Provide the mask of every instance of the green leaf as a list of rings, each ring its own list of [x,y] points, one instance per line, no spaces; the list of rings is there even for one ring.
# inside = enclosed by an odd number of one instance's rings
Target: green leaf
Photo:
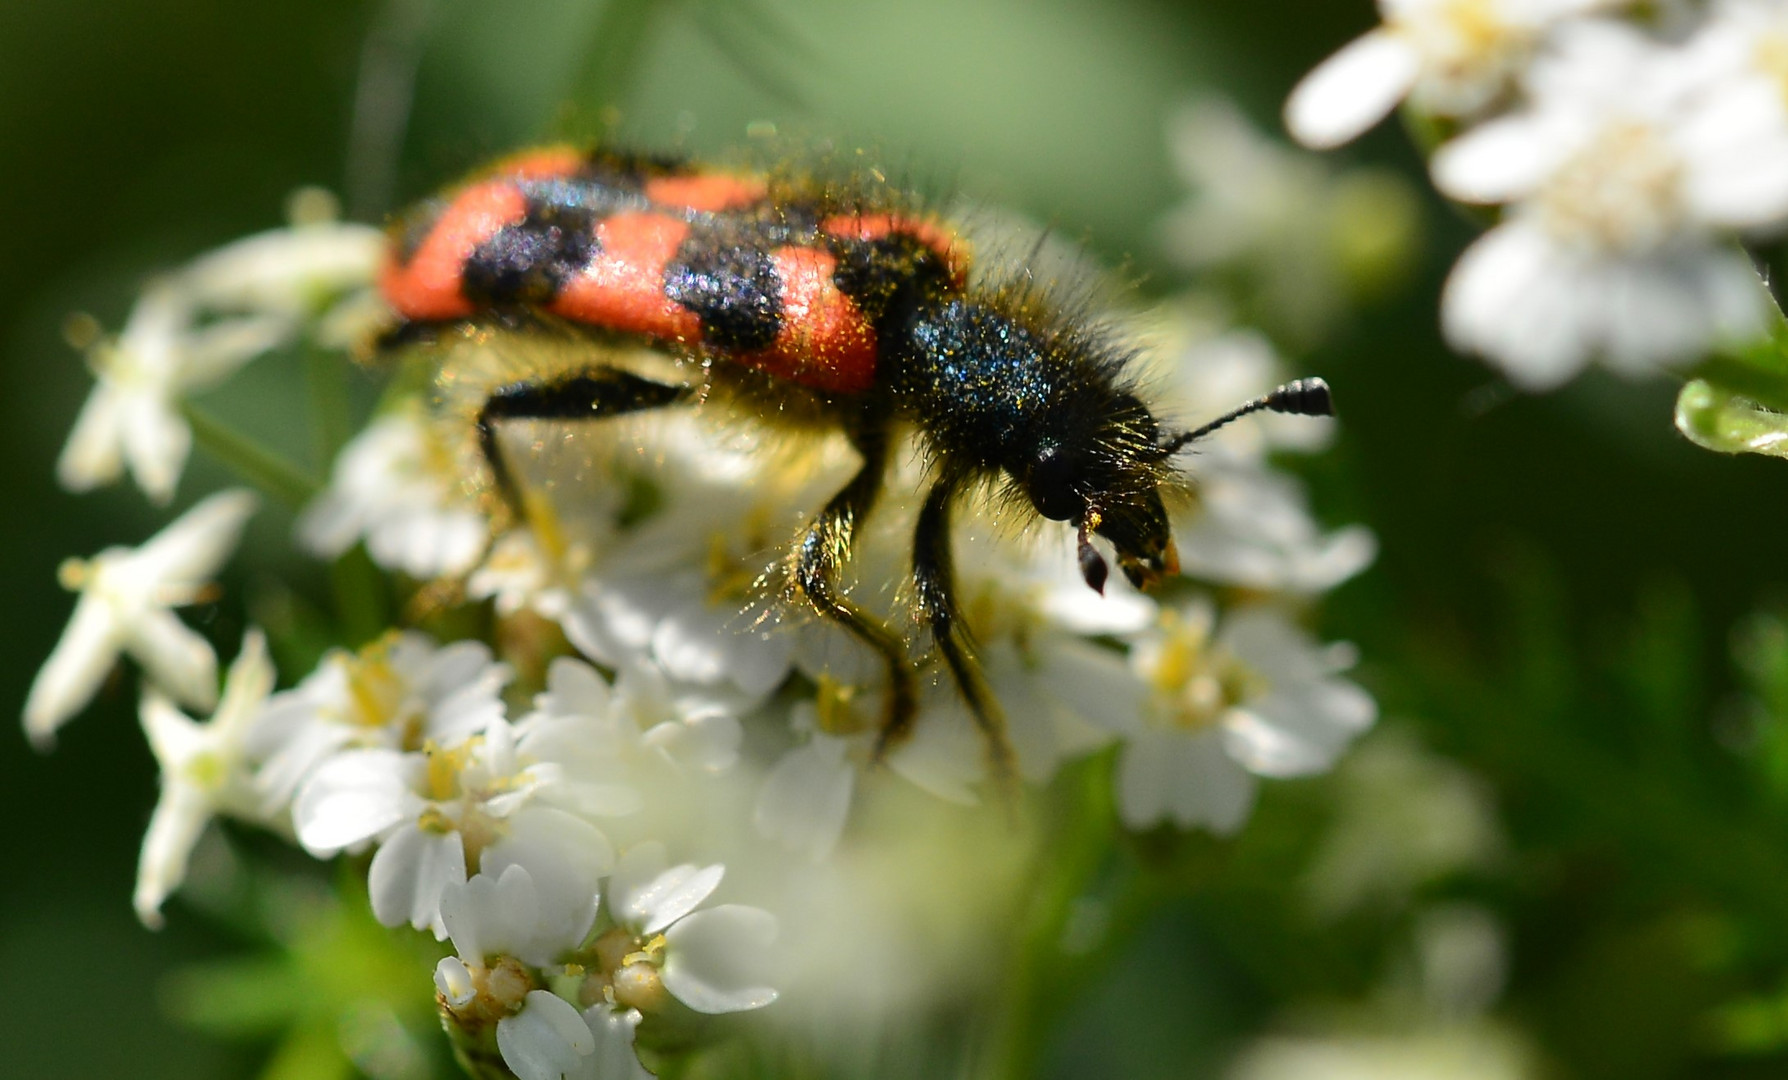
[[[1697,379],[1684,386],[1678,397],[1675,417],[1677,429],[1698,446],[1721,453],[1753,453],[1788,458],[1788,414],[1759,404],[1749,392],[1742,394],[1714,384],[1706,379]],[[1783,379],[1772,395],[1788,404],[1788,379]]]

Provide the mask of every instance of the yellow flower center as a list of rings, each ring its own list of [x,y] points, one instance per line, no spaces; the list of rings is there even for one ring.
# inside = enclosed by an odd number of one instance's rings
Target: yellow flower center
[[[422,705],[411,697],[408,681],[392,667],[392,653],[401,636],[396,632],[391,632],[366,645],[353,657],[336,659],[343,666],[349,702],[347,713],[341,720],[353,726],[368,729],[391,728],[398,734],[400,745],[412,749],[420,736],[423,713]]]
[[[1595,252],[1639,253],[1651,250],[1668,240],[1681,222],[1680,193],[1682,167],[1678,156],[1654,126],[1638,121],[1628,121],[1610,126],[1565,162],[1541,191],[1538,202],[1542,222],[1555,238]]]
[[[1265,681],[1226,650],[1215,647],[1210,639],[1210,623],[1202,619],[1189,620],[1170,610],[1161,616],[1162,638],[1147,675],[1160,718],[1171,726],[1194,732],[1216,725],[1231,708],[1261,693]]]

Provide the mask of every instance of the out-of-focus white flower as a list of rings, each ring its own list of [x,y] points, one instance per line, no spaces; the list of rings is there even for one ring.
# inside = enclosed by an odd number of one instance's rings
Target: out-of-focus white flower
[[[1317,913],[1330,917],[1348,913],[1368,904],[1403,905],[1419,887],[1452,874],[1490,867],[1505,848],[1488,785],[1459,765],[1429,752],[1409,738],[1389,730],[1369,738],[1337,769],[1335,820],[1312,861],[1304,887]]]
[[[765,776],[754,810],[754,823],[759,832],[812,859],[824,859],[836,845],[846,823],[859,766],[849,758],[855,740],[826,732],[813,703],[803,702],[795,705],[790,725],[807,739],[786,752]],[[821,694],[826,696],[831,686],[822,683]]]
[[[1450,341],[1496,361],[1518,385],[1544,390],[1568,380],[1593,356],[1623,373],[1643,373],[1668,363],[1693,359],[1721,340],[1742,341],[1763,331],[1767,297],[1748,259],[1725,237],[1729,231],[1773,226],[1788,215],[1788,113],[1739,93],[1680,48],[1660,45],[1626,24],[1585,20],[1558,31],[1555,48],[1536,63],[1527,80],[1530,108],[1484,124],[1439,150],[1431,164],[1438,188],[1467,202],[1514,203],[1505,219],[1462,257],[1446,286],[1441,315]]]
[[[423,580],[465,574],[475,566],[490,542],[491,523],[480,507],[475,486],[466,478],[480,475],[478,463],[466,461],[450,428],[429,420],[418,407],[407,407],[380,417],[344,448],[334,466],[329,485],[299,520],[300,542],[315,555],[334,558],[364,537],[369,555],[380,566]]]
[[[466,595],[473,599],[492,599],[497,614],[507,617],[527,609],[558,623],[570,610],[583,575],[594,558],[588,545],[580,540],[569,540],[556,531],[546,531],[546,523],[536,518],[530,527],[508,530],[492,544],[485,561],[466,578]]]
[[[511,677],[509,666],[493,662],[488,646],[470,640],[440,646],[418,632],[392,632],[353,653],[333,651],[296,687],[271,698],[253,734],[252,753],[261,766],[255,778],[268,814],[277,814],[290,803],[300,785],[322,761],[345,748],[370,747],[419,752],[426,744],[449,745],[482,731],[504,714],[500,693]]]
[[[690,864],[669,867],[662,845],[649,841],[624,852],[609,882],[607,905],[619,931],[632,935],[639,948],[612,976],[616,1001],[649,1011],[660,986],[694,1011],[713,1014],[762,1008],[775,1000],[778,992],[762,982],[769,965],[769,949],[777,934],[777,920],[767,911],[734,903],[696,911],[720,883],[725,868],[718,864],[700,868]]]
[[[574,814],[534,803],[537,789],[557,783],[561,772],[553,763],[525,763],[517,756],[511,725],[498,717],[477,737],[411,754],[389,749],[350,749],[323,761],[301,788],[293,806],[293,824],[301,845],[320,858],[376,840],[380,844],[369,869],[368,887],[375,915],[386,925],[409,924],[447,937],[441,911],[442,890],[476,870],[495,875],[506,865],[525,864],[547,917],[566,922],[585,904],[612,863],[613,851],[600,829]]]
[[[1386,170],[1354,168],[1339,172],[1312,154],[1280,143],[1256,129],[1230,100],[1212,96],[1195,101],[1175,114],[1169,129],[1169,147],[1190,197],[1164,221],[1166,253],[1192,271],[1218,272],[1233,291],[1238,286],[1247,313],[1276,333],[1303,343],[1319,339],[1355,299],[1371,295],[1402,276],[1418,238],[1418,204],[1412,186]]]
[[[163,694],[150,690],[141,704],[141,722],[161,770],[161,792],[142,844],[133,903],[140,920],[152,928],[160,928],[162,903],[183,881],[192,850],[209,820],[219,812],[258,819],[259,805],[247,766],[246,735],[273,687],[275,674],[267,655],[265,637],[257,630],[249,630],[227,676],[222,699],[208,722],[201,725],[183,714]]]
[[[1345,645],[1317,646],[1275,609],[1256,606],[1227,615],[1219,632],[1214,608],[1207,601],[1196,601],[1180,609],[1164,611],[1157,627],[1135,640],[1130,661],[1150,692],[1137,711],[1112,710],[1089,718],[1110,725],[1126,741],[1118,763],[1118,800],[1121,819],[1133,829],[1170,821],[1185,829],[1201,825],[1221,834],[1234,833],[1245,821],[1256,797],[1256,776],[1291,777],[1326,771],[1345,746],[1375,720],[1376,704],[1359,687],[1335,676],[1352,664],[1352,650]]]
[[[1370,529],[1359,524],[1324,534],[1310,515],[1301,486],[1292,478],[1225,454],[1214,454],[1199,460],[1195,474],[1198,499],[1193,511],[1175,516],[1174,533],[1184,574],[1208,582],[1303,595],[1322,593],[1361,572],[1376,557],[1377,543]]]
[[[295,193],[290,203],[292,225],[239,239],[190,263],[182,273],[182,281],[196,301],[208,308],[282,315],[295,322],[321,311],[329,302],[371,289],[388,244],[383,231],[371,226],[337,221],[333,195],[312,187]]]
[[[1383,118],[1407,96],[1420,111],[1441,116],[1468,119],[1497,101],[1526,67],[1547,32],[1562,21],[1600,9],[1621,6],[1626,0],[1379,0],[1383,25],[1348,44],[1309,73],[1294,89],[1285,106],[1285,122],[1292,135],[1308,147],[1323,149],[1347,143]]]
[[[258,504],[255,496],[243,489],[211,495],[137,549],[110,548],[88,560],[70,559],[58,570],[63,587],[80,594],[70,623],[33,683],[23,712],[26,733],[39,748],[49,747],[58,728],[88,703],[122,651],[127,652],[143,666],[155,686],[186,706],[207,710],[217,703],[216,658],[210,644],[175,617],[170,609],[196,603],[238,542],[243,526]]]
[[[1226,1075],[1226,1080],[1522,1080],[1539,1074],[1521,1041],[1504,1029],[1484,1022],[1443,1026],[1402,1035],[1340,1034],[1308,1037],[1276,1036],[1263,1039],[1243,1052]]]
[[[152,283],[138,300],[120,336],[98,340],[88,350],[87,362],[97,382],[78,417],[57,464],[59,482],[70,491],[84,491],[116,481],[127,464],[139,487],[158,505],[170,501],[191,449],[192,431],[180,413],[180,403],[188,396],[221,382],[250,360],[289,339],[291,320],[266,313],[236,316],[201,325],[195,299],[177,278]]]
[[[1689,55],[1710,77],[1720,81],[1726,109],[1736,114],[1788,111],[1788,6],[1777,0],[1714,0],[1706,19],[1685,45]]]

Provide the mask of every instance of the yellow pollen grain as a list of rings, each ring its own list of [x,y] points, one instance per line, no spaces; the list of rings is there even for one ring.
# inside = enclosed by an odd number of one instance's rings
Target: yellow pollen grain
[[[622,962],[623,968],[637,963],[657,964],[661,962],[664,949],[667,943],[664,935],[658,934],[642,945],[640,949],[623,957]]]

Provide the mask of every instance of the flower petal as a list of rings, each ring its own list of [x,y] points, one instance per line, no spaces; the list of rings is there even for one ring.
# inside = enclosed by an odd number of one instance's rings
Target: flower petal
[[[78,600],[71,620],[32,684],[23,713],[26,734],[40,751],[53,747],[55,732],[72,716],[86,706],[116,662],[122,641],[112,608],[97,596],[83,594]]]
[[[776,999],[778,991],[760,982],[768,966],[769,950],[779,932],[776,918],[768,912],[754,907],[728,904],[691,914],[666,930],[666,958],[660,974],[666,989],[694,1011],[711,1014],[733,1012],[764,1007]]]
[[[1285,125],[1296,140],[1313,149],[1329,149],[1352,140],[1386,116],[1411,89],[1419,72],[1419,57],[1414,48],[1393,33],[1381,29],[1371,31],[1343,47],[1304,77],[1289,96],[1284,109]]]
[[[568,1075],[579,1074],[584,1062],[595,1050],[594,1037],[579,1011],[571,1004],[543,989],[528,992],[521,1012],[497,1021],[497,1043],[504,1062],[519,1080],[562,1080]]]
[[[300,790],[293,807],[293,823],[301,844],[313,855],[322,858],[372,838],[420,812],[421,800],[412,790],[424,765],[420,755],[410,755],[393,750],[373,748],[345,751],[319,764]]]
[[[392,928],[407,923],[417,930],[431,930],[439,940],[448,937],[441,911],[441,896],[450,885],[466,883],[467,876],[463,842],[459,832],[434,833],[410,825],[394,833],[375,853],[368,875],[368,890],[374,914],[381,924]]]

